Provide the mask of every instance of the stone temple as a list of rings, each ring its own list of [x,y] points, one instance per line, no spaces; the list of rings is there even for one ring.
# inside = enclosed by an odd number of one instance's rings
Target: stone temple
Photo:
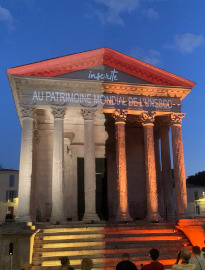
[[[185,115],[181,110],[181,102],[192,89],[196,83],[183,78],[108,48],[103,48],[86,52],[74,54],[8,69],[7,72],[22,130],[19,182],[19,202],[17,220],[21,221],[62,222],[67,220],[74,221],[80,220],[87,221],[107,220],[124,221],[144,219],[151,220],[172,219],[176,217],[181,218],[186,216],[187,201],[183,150],[181,128],[182,119]],[[174,170],[174,180],[176,191],[177,209],[173,208],[173,187],[170,151],[172,151]],[[172,149],[170,150],[169,133],[171,129]]]
[[[196,84],[193,82],[108,48],[103,48],[75,54],[8,69],[7,72],[22,130],[19,179],[18,209],[15,223],[3,224],[0,228],[0,264],[3,269],[20,270],[24,262],[30,262],[33,270],[58,270],[60,265],[59,256],[69,256],[71,264],[76,270],[80,270],[81,260],[85,257],[92,258],[96,270],[115,270],[123,252],[128,252],[139,270],[140,265],[149,263],[150,259],[148,253],[151,248],[160,248],[160,261],[165,265],[165,269],[170,269],[175,262],[177,252],[185,247],[191,249],[192,245],[204,246],[205,234],[204,236],[205,219],[186,219],[187,198],[181,125],[185,113],[181,113],[181,102]],[[173,201],[173,186],[176,190],[176,205]]]

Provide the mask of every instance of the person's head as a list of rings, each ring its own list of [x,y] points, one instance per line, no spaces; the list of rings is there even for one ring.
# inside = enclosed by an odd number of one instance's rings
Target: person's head
[[[70,265],[70,263],[69,258],[64,256],[65,257],[60,257],[59,259],[61,262],[62,267],[66,267]]]
[[[202,250],[201,250],[204,257],[205,259],[205,247],[203,247]]]
[[[25,262],[23,265],[22,270],[31,270],[32,269],[32,265],[28,262]]]
[[[182,262],[188,263],[190,258],[191,258],[191,252],[189,250],[185,249],[181,251],[181,258]]]
[[[130,258],[129,254],[127,253],[123,253],[121,257],[122,261],[129,260]]]
[[[200,255],[201,251],[199,246],[193,246],[192,249],[192,251],[195,256]]]
[[[88,258],[84,258],[81,263],[81,270],[91,270],[93,267],[93,261],[92,260]]]
[[[149,252],[150,256],[153,261],[156,261],[159,257],[159,251],[156,249],[151,249]]]

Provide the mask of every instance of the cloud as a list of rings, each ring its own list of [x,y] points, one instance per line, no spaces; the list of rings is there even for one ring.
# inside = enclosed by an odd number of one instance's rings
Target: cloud
[[[178,50],[184,54],[192,53],[193,51],[199,47],[204,43],[204,39],[203,35],[198,35],[190,33],[186,33],[186,34],[179,35],[175,35],[174,38],[174,44],[166,44],[164,47],[166,48]]]
[[[102,6],[98,14],[101,18],[104,23],[107,22],[115,24],[124,25],[124,22],[121,16],[124,13],[130,13],[134,11],[139,5],[139,0],[95,0],[96,3]]]
[[[151,49],[146,51],[147,50],[142,49],[138,47],[136,48],[131,49],[129,55],[133,57],[143,61],[152,65],[157,66],[161,65],[160,54],[160,52],[156,50]]]
[[[159,17],[159,13],[152,8],[148,8],[147,10],[143,10],[143,12],[147,18],[152,19],[158,19]]]
[[[13,19],[11,14],[9,10],[5,8],[4,9],[1,5],[0,8],[0,21],[3,21],[8,23],[12,23]]]
[[[190,53],[195,49],[199,47],[204,41],[204,39],[203,35],[197,35],[189,33],[185,33],[187,34],[180,35],[176,35],[175,38],[175,43],[179,50],[184,53]]]

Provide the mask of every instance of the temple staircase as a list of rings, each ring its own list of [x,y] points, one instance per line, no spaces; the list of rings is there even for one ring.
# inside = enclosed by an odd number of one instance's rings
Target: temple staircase
[[[64,226],[47,226],[39,231],[35,236],[32,266],[33,264],[33,270],[58,270],[60,265],[59,257],[64,256],[68,256],[70,260],[70,264],[76,269],[80,269],[80,263],[83,258],[88,257],[92,259],[94,263],[94,269],[99,270],[103,269],[110,270],[114,270],[117,264],[120,260],[121,254],[125,252],[129,253],[133,262],[137,265],[139,270],[141,264],[147,264],[150,260],[148,253],[151,248],[157,248],[160,252],[160,261],[164,264],[166,269],[171,269],[171,265],[175,262],[177,252],[183,248],[191,249],[191,244],[184,234],[176,229],[174,224],[168,223],[153,223],[137,222],[139,223],[125,224],[88,224],[90,225],[76,223],[76,224]]]

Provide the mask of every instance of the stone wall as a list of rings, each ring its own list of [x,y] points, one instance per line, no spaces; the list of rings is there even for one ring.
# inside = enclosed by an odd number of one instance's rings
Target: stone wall
[[[34,238],[36,231],[30,230],[26,225],[18,224],[18,225],[14,223],[15,224],[5,224],[1,227],[0,232],[0,255],[1,253],[0,260],[0,265],[1,270],[7,270],[12,268],[10,268],[11,262],[11,257],[9,254],[9,243],[13,243],[12,270],[18,270],[22,268],[23,264],[26,262],[31,262],[32,260],[33,246]]]

